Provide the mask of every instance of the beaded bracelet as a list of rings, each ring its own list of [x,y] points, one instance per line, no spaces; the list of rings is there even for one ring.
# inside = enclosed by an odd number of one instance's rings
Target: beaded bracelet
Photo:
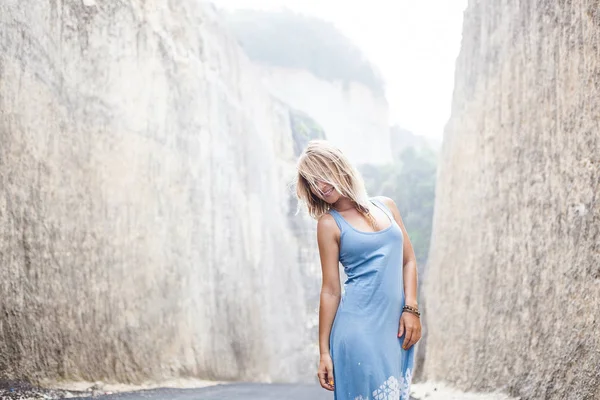
[[[403,311],[406,311],[411,313],[419,317],[420,317],[420,313],[418,309],[418,308],[409,305],[405,305],[404,307],[403,305]]]
[[[420,318],[420,312],[416,311],[418,312],[408,309],[404,309],[403,312],[407,312],[415,315],[419,318]]]

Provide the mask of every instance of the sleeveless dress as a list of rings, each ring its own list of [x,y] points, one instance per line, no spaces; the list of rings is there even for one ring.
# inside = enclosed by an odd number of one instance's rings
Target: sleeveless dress
[[[371,198],[372,203],[385,212],[392,224],[379,232],[366,232],[355,229],[335,209],[328,212],[333,216],[341,232],[339,258],[347,277],[344,286],[344,290],[333,324],[330,336],[330,351],[333,362],[334,376],[334,400],[408,400],[414,361],[414,345],[407,350],[401,348],[405,336],[398,337],[399,322],[405,301],[403,281],[403,234],[392,213],[379,199]]]

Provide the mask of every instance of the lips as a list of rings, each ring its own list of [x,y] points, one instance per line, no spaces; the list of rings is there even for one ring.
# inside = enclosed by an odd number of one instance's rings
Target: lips
[[[324,196],[327,197],[331,194],[333,193],[334,189],[332,186],[330,189],[324,192],[323,193]]]

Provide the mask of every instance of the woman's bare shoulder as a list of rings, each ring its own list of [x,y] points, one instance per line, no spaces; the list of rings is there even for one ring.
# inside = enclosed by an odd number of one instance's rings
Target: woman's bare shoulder
[[[340,234],[340,230],[334,217],[329,213],[325,213],[319,217],[317,223],[317,235],[327,237],[338,237]]]
[[[386,196],[374,196],[371,198],[377,199],[382,202],[386,205],[391,206],[396,206],[395,202],[390,198]]]
[[[324,231],[334,230],[334,228],[337,228],[337,224],[334,217],[329,213],[325,213],[319,217],[317,221],[317,229],[320,230],[326,230]]]
[[[398,215],[400,214],[396,204],[393,199],[390,198],[385,196],[374,196],[373,198],[377,199],[387,206],[392,212],[393,214]]]

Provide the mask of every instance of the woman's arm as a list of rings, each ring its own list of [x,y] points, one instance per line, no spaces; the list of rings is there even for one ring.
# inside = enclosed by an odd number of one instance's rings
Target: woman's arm
[[[319,318],[319,345],[321,354],[318,375],[322,387],[329,390],[333,390],[333,367],[330,355],[330,344],[329,340],[332,326],[337,310],[340,301],[341,291],[339,272],[339,240],[340,232],[334,219],[331,215],[325,214],[319,220],[317,226],[317,238],[322,271],[322,285],[320,297]]]
[[[397,207],[394,201],[388,197],[380,196],[381,200],[386,204],[393,214],[396,222],[400,227],[403,233],[403,275],[405,299],[405,304],[418,307],[417,294],[418,277],[416,257],[409,237]],[[403,348],[408,349],[421,338],[421,326],[419,318],[414,315],[406,312],[402,314],[399,330],[399,337],[406,332]]]

